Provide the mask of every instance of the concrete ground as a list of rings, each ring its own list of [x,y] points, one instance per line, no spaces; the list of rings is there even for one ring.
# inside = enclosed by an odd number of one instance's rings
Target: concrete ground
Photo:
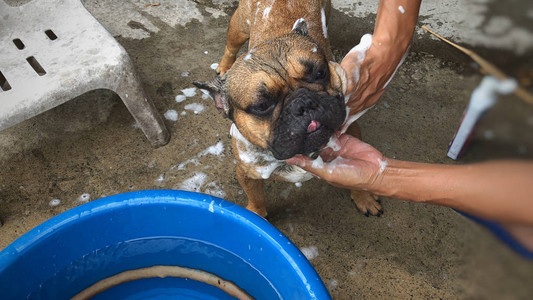
[[[246,199],[235,177],[229,133],[230,122],[220,116],[210,100],[193,88],[192,81],[209,79],[215,75],[211,65],[217,63],[223,53],[227,24],[236,4],[225,0],[159,1],[161,6],[145,7],[150,1],[86,0],[85,5],[119,41],[131,56],[146,90],[160,112],[168,117],[166,124],[172,135],[171,143],[157,150],[151,147],[118,97],[107,91],[90,92],[0,133],[0,249],[43,221],[80,204],[112,194],[145,189],[188,189],[212,194],[244,206]],[[312,180],[299,187],[289,183],[273,182],[266,184],[270,222],[305,251],[334,298],[393,298],[532,299],[533,263],[518,256],[486,230],[447,208],[382,198],[385,214],[380,218],[365,217],[358,213],[346,190],[335,189],[322,181]],[[515,96],[504,97],[481,121],[467,156],[455,163],[446,157],[447,146],[458,126],[471,93],[482,78],[469,60],[455,50],[418,30],[411,52],[377,105],[359,120],[364,139],[388,156],[398,159],[430,163],[461,164],[499,158],[533,158],[533,109]],[[434,1],[428,0],[422,5],[420,22],[477,51],[531,88],[532,80],[533,9],[528,1]],[[376,2],[334,1],[329,30],[333,49],[338,59],[359,42],[360,35],[372,31]]]

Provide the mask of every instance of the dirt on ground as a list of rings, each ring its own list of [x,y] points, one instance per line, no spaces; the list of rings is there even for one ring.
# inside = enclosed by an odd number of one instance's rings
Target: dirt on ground
[[[0,236],[0,249],[47,219],[83,203],[114,194],[145,189],[186,189],[213,194],[245,207],[246,198],[236,179],[229,135],[230,121],[222,118],[212,103],[197,90],[194,96],[186,96],[194,80],[208,80],[216,75],[210,64],[218,62],[223,52],[229,15],[201,23],[194,20],[185,26],[171,27],[155,19],[151,21],[161,29],[144,39],[117,38],[130,55],[148,96],[162,114],[174,109],[179,117],[176,121],[164,120],[172,136],[169,145],[156,149],[152,148],[119,98],[110,91],[93,91],[0,133]],[[347,191],[329,186],[325,182],[314,179],[299,186],[281,182],[267,182],[266,187],[269,221],[301,248],[316,249],[318,255],[310,260],[335,299],[365,298],[490,299],[530,299],[533,294],[533,263],[517,255],[485,229],[447,208],[383,198],[384,216],[367,218],[358,212]],[[446,157],[447,147],[458,126],[471,94],[482,78],[463,58],[454,60],[454,54],[436,55],[420,45],[414,47],[377,105],[359,120],[364,140],[391,158],[428,163],[461,164],[501,158],[533,159],[533,112],[530,106],[513,96],[502,97],[498,104],[485,115],[478,127],[467,155],[456,162]],[[338,13],[330,28],[333,49],[338,59],[357,42],[336,35],[350,19]],[[217,155],[201,155],[202,151],[221,142],[224,149]],[[202,182],[191,180],[200,173],[208,178]],[[177,103],[176,95],[184,95],[186,100]]]

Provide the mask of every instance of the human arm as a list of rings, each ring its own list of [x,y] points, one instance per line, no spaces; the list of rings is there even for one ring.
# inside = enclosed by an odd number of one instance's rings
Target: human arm
[[[346,95],[348,99],[347,105],[350,109],[350,116],[372,106],[377,102],[383,93],[385,88],[404,58],[411,43],[418,17],[421,0],[384,0],[379,3],[374,32],[371,39],[371,44],[367,51],[362,46],[356,46],[346,55],[341,63],[341,67],[346,71],[347,83]]]
[[[364,189],[375,194],[405,200],[428,203],[450,207],[485,218],[509,224],[520,224],[533,226],[533,162],[505,160],[480,163],[468,165],[444,165],[409,162],[386,158],[373,147],[349,135],[341,135],[339,141],[341,146],[339,151],[327,150],[321,154],[325,162],[323,165],[315,163],[310,158],[301,156],[288,160],[290,164],[295,164],[327,181],[333,185],[350,189]]]

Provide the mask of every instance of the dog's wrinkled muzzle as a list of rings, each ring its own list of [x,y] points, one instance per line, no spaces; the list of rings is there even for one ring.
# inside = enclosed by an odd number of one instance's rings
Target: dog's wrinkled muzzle
[[[275,125],[273,141],[269,144],[269,148],[277,159],[286,159],[292,157],[297,154],[307,155],[318,150],[327,143],[334,130],[340,126],[344,120],[346,112],[343,99],[340,97],[335,97],[325,93],[312,91],[306,88],[300,88],[287,96],[284,108],[280,116]]]

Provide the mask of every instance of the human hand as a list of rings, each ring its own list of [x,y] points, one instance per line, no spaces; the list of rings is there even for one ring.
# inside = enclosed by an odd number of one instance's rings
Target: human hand
[[[386,159],[378,150],[354,137],[344,134],[338,137],[339,146],[338,151],[328,148],[321,152],[320,157],[315,160],[305,156],[296,156],[287,160],[287,163],[295,165],[318,176],[334,186],[350,189],[366,189],[370,190],[379,181],[387,163]]]
[[[385,88],[404,59],[411,43],[417,20],[421,0],[391,0],[389,1],[380,1],[376,18],[376,23],[373,35],[368,34],[363,36],[360,43],[351,50],[344,58],[341,63],[341,67],[345,70],[347,78],[347,88],[345,92],[350,117],[374,105],[379,99],[383,93]]]
[[[384,84],[383,80],[384,72],[376,62],[380,60],[376,57],[379,49],[372,45],[372,35],[366,34],[361,38],[361,42],[351,50],[342,60],[341,65],[345,72],[347,81],[345,94],[346,104],[349,109],[350,116],[356,113],[372,106],[377,102],[383,93],[383,88]]]

